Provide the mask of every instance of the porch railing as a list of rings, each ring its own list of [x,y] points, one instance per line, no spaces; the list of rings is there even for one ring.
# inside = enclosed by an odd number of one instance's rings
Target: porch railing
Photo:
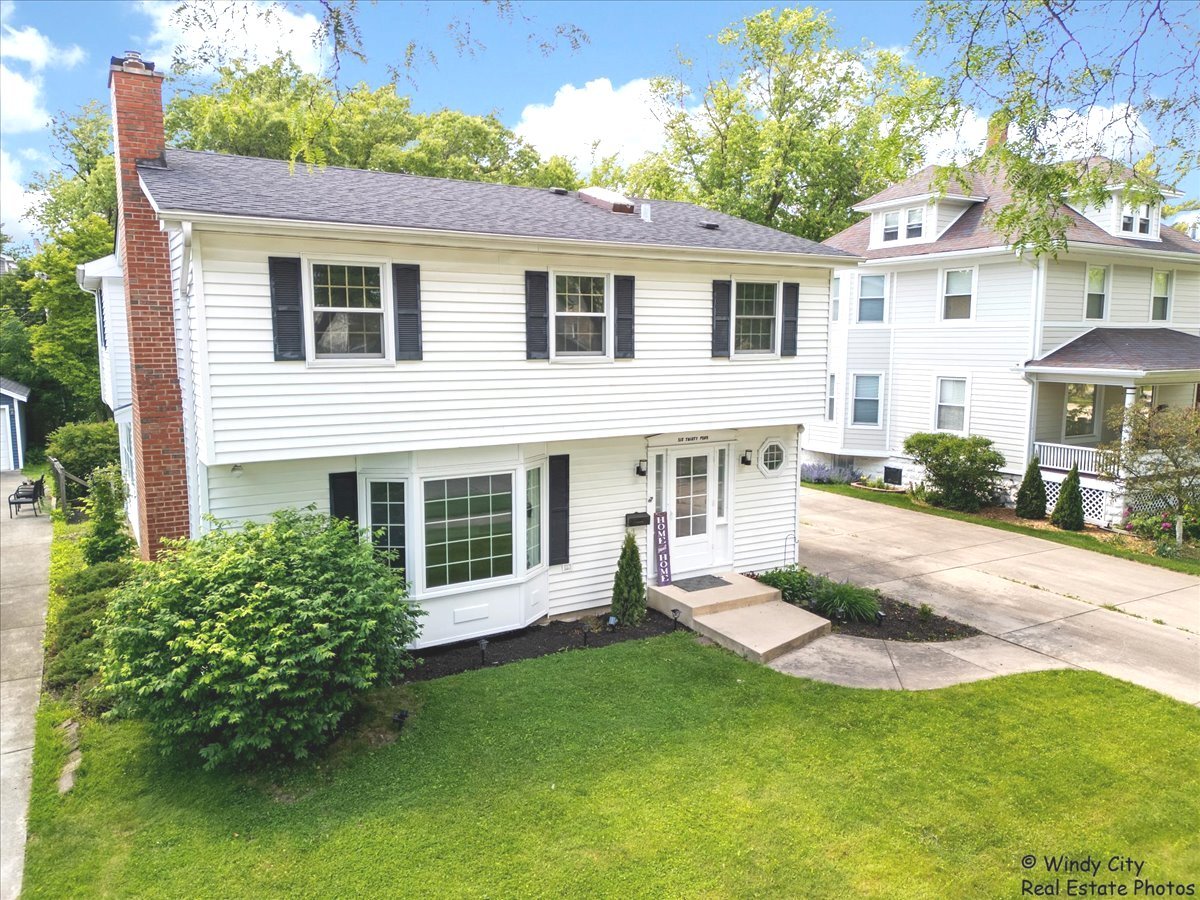
[[[1061,444],[1034,442],[1034,453],[1038,456],[1040,465],[1044,468],[1066,472],[1075,464],[1081,474],[1096,475],[1112,475],[1111,455],[1099,449]]]

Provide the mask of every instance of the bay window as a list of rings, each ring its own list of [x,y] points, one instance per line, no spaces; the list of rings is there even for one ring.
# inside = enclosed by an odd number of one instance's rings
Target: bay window
[[[513,553],[513,495],[512,474],[501,474],[426,480],[423,485],[424,497],[425,584],[428,589],[514,574]]]
[[[406,569],[406,546],[405,483],[397,481],[371,481],[368,488],[369,506],[369,529],[373,543],[377,549],[386,553],[389,565],[395,568]]]

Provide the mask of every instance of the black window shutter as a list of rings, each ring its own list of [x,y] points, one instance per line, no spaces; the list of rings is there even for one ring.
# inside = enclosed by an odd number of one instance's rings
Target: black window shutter
[[[782,331],[780,353],[784,357],[795,357],[797,353],[798,311],[799,287],[798,283],[783,283]]]
[[[549,359],[549,295],[548,272],[526,271],[525,277],[527,359]]]
[[[616,275],[614,279],[615,321],[615,359],[632,359],[635,355],[634,327],[635,323],[635,280],[633,276]]]
[[[416,265],[392,264],[393,288],[393,300],[395,317],[395,359],[400,360],[422,360],[422,341],[420,295],[420,267]]]
[[[569,563],[569,455],[553,455],[548,458],[549,468],[549,499],[548,503],[549,519],[549,549],[548,562],[552,565]]]
[[[274,340],[274,360],[305,360],[301,274],[301,262],[300,258],[270,257],[268,261]]]
[[[331,517],[344,518],[356,523],[359,521],[358,508],[358,483],[357,472],[330,473],[328,477],[329,481],[329,509]]]
[[[727,281],[713,281],[712,289],[713,295],[712,310],[712,358],[722,357],[726,358],[730,356],[730,327],[732,282]]]

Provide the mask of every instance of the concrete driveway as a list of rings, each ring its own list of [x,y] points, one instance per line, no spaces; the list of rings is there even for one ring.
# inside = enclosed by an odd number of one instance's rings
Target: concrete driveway
[[[936,612],[974,626],[985,633],[1076,667],[1091,669],[1156,690],[1191,704],[1200,705],[1200,578],[1000,530],[810,489],[801,489],[799,560],[808,570],[879,589],[892,597],[915,604],[928,603]]]
[[[14,519],[7,518],[7,499],[22,479],[19,473],[5,473],[0,478],[0,591],[0,900],[10,900],[20,894],[26,833],[26,818],[30,791],[35,713],[40,690],[43,654],[42,641],[46,611],[51,530],[48,509],[37,517],[27,508]]]

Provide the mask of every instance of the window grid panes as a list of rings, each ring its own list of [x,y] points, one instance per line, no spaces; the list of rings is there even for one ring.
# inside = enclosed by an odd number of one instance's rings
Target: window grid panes
[[[1107,267],[1089,267],[1087,271],[1087,291],[1085,317],[1091,319],[1103,319],[1105,312],[1107,273]]]
[[[898,240],[899,234],[899,224],[900,216],[899,212],[891,212],[885,214],[883,220],[884,225],[883,230],[883,241],[893,241]]]
[[[945,276],[943,314],[943,319],[971,319],[972,310],[973,272],[969,269],[946,271]]]
[[[836,393],[836,375],[831,373],[828,377],[827,397],[826,406],[826,420],[834,422],[836,409],[835,399]]]
[[[1092,384],[1068,384],[1066,390],[1066,412],[1065,435],[1069,437],[1092,436],[1095,432],[1096,394],[1097,388]]]
[[[853,424],[878,426],[879,422],[880,404],[880,375],[858,375],[854,377]]]
[[[864,275],[860,277],[859,289],[858,322],[882,322],[884,318],[884,303],[885,275]]]
[[[433,588],[513,574],[513,522],[511,473],[425,481],[424,487],[426,588]]]
[[[841,284],[841,277],[834,277],[832,281],[831,296],[831,320],[835,322],[839,320],[840,314]]]
[[[541,467],[526,470],[526,567],[531,569],[541,564],[542,557],[541,534],[542,505],[541,482]]]
[[[1167,272],[1154,272],[1152,289],[1151,318],[1156,321],[1166,321],[1169,317],[1169,300],[1171,273]]]
[[[776,316],[775,295],[776,285],[767,283],[748,283],[738,282],[736,286],[734,348],[735,352],[773,352]]]
[[[763,468],[770,472],[776,472],[782,467],[785,457],[785,452],[783,446],[777,442],[774,441],[767,444],[763,449],[761,453],[761,463]]]
[[[606,355],[606,278],[602,276],[570,275],[556,275],[555,353],[566,355]]]
[[[675,486],[675,503],[676,537],[687,537],[707,534],[708,458],[706,454],[699,456],[680,457],[676,459]]]
[[[936,426],[938,430],[961,432],[965,427],[966,387],[966,379],[943,378],[938,380],[938,399],[936,415]]]
[[[404,482],[371,482],[369,486],[370,515],[369,526],[374,546],[381,551],[392,551],[387,561],[391,567],[402,569],[406,568],[405,486]]]
[[[728,451],[724,447],[717,450],[717,508],[716,515],[719,520],[724,519],[726,514],[727,466]]]
[[[923,233],[923,223],[924,209],[919,207],[907,210],[906,233],[906,237],[911,239],[921,237]]]
[[[375,266],[321,264],[312,264],[314,333],[314,349],[317,357],[382,357],[384,353],[384,318],[380,268]]]

